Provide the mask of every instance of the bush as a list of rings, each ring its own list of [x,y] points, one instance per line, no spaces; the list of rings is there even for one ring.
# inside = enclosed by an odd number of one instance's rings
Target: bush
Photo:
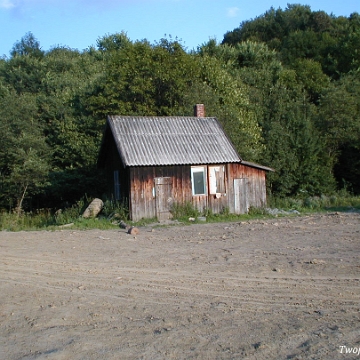
[[[36,211],[36,213],[28,212],[30,213],[22,213],[19,217],[17,213],[4,212],[0,213],[0,230],[16,231],[27,230],[34,230],[44,228],[55,224],[54,218],[49,209],[43,209]]]
[[[267,213],[265,208],[250,207],[248,211],[248,215],[254,216],[261,215],[266,215]]]
[[[354,196],[347,192],[343,190],[329,196],[327,195],[308,197],[303,198],[299,197],[295,198],[283,198],[269,197],[269,207],[287,210],[295,210],[302,211],[315,210],[317,211],[322,209],[327,210],[338,207],[338,208],[351,207],[360,207],[360,196]]]
[[[56,212],[54,218],[55,216],[55,224],[58,225],[62,225],[72,223],[77,220],[79,219],[79,218],[85,210],[89,202],[87,198],[85,196],[85,199],[83,198],[77,202],[77,203],[70,207],[63,210],[61,209]]]
[[[129,217],[129,210],[127,205],[127,201],[125,200],[121,202],[120,201],[112,200],[108,199],[104,201],[104,205],[102,210],[101,213],[102,215],[109,219],[113,219],[114,218],[118,220],[127,220]]]
[[[186,202],[182,204],[180,203],[174,203],[170,211],[174,219],[187,219],[191,217],[196,218],[200,215],[200,213],[190,202]]]

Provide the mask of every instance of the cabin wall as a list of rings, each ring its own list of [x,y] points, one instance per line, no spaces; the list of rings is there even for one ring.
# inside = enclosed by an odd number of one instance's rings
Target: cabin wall
[[[266,172],[263,170],[248,166],[235,163],[227,164],[228,182],[229,209],[231,213],[235,213],[235,204],[234,197],[235,199],[234,179],[246,179],[246,191],[247,201],[248,207],[262,207],[266,206]]]
[[[191,201],[191,185],[190,170],[189,166],[165,166],[161,167],[134,167],[130,168],[130,210],[131,218],[134,222],[143,218],[151,218],[156,216],[155,184],[154,179],[158,177],[170,177],[172,180],[172,202],[182,202]]]
[[[192,195],[191,170],[191,166],[187,165],[183,166],[164,166],[150,167],[152,166],[124,168],[114,142],[108,141],[108,147],[107,156],[105,161],[107,182],[109,183],[107,197],[114,199],[114,171],[118,171],[119,177],[120,200],[125,202],[129,206],[130,216],[133,221],[137,221],[143,218],[151,218],[156,217],[155,177],[171,177],[171,203],[182,203],[189,202],[201,212],[208,209],[214,214],[220,213],[227,207],[231,213],[235,213],[235,200],[236,192],[234,188],[234,179],[246,179],[246,200],[247,208],[244,212],[250,207],[262,207],[266,205],[266,190],[265,171],[245,165],[235,163],[224,165],[204,165],[207,171],[207,195]],[[225,166],[225,187],[222,191],[215,194],[210,194],[210,187],[209,170],[215,166]]]
[[[231,193],[233,193],[232,176],[229,170],[237,176],[244,176],[251,177],[252,172],[246,171],[243,166],[241,171],[236,167],[230,168],[223,165],[216,164],[214,165],[204,165],[207,170],[207,194],[201,195],[192,195],[191,172],[191,166],[187,165],[183,166],[133,167],[129,169],[130,181],[129,201],[131,218],[134,222],[143,218],[149,218],[156,217],[156,202],[154,189],[155,185],[154,179],[157,177],[170,177],[172,186],[171,199],[171,203],[182,203],[189,202],[201,212],[209,208],[215,215],[221,212],[226,208],[231,208],[233,201]],[[221,192],[214,194],[210,194],[209,173],[209,169],[214,166],[225,166],[225,189]],[[255,206],[259,202],[254,199],[251,203]],[[256,196],[257,191],[250,192]]]

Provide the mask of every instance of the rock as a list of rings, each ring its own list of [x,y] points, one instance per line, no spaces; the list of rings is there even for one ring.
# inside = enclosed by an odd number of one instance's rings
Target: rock
[[[325,262],[326,261],[317,259],[313,259],[308,262],[310,264],[325,264]]]
[[[127,232],[129,234],[135,236],[139,234],[139,229],[135,227],[130,227]]]
[[[89,205],[84,212],[82,216],[84,217],[82,218],[87,218],[94,217],[94,218],[99,214],[103,207],[103,202],[101,199],[95,198]]]
[[[129,228],[127,224],[123,221],[120,221],[119,225],[121,229],[122,228],[125,229]]]

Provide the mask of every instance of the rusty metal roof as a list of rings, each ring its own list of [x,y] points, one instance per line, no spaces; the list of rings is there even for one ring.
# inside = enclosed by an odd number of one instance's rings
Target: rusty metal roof
[[[212,117],[179,117],[181,116],[161,117],[129,116],[108,116],[107,123],[111,130],[119,153],[125,166],[179,165],[184,164],[200,164],[221,163],[240,162],[241,159],[216,118]]]

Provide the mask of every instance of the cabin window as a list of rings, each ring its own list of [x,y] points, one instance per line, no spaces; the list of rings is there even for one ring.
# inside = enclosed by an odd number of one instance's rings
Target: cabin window
[[[192,167],[191,170],[192,191],[193,196],[194,195],[204,195],[207,193],[206,184],[206,167],[198,166],[200,167]]]
[[[209,193],[212,194],[226,193],[225,182],[225,166],[210,166],[209,169]]]
[[[116,170],[114,172],[114,196],[115,200],[120,200],[120,187],[119,176],[119,172],[120,171]]]

